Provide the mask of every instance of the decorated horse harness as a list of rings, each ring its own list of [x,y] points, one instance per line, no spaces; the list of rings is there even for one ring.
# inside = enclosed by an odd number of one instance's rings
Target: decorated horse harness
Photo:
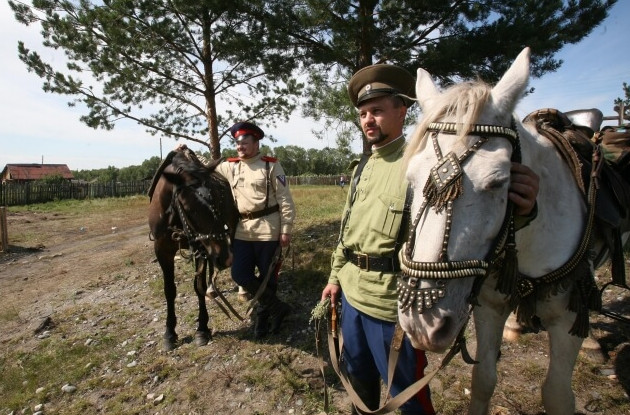
[[[588,309],[597,309],[599,299],[586,253],[591,247],[596,189],[595,180],[591,180],[587,193],[582,188],[588,208],[587,220],[579,247],[570,259],[558,269],[538,278],[532,278],[519,273],[516,253],[514,215],[514,208],[509,199],[501,228],[484,260],[450,261],[447,253],[452,220],[452,205],[462,192],[463,163],[491,137],[502,137],[509,141],[513,149],[511,161],[520,162],[520,143],[514,120],[511,128],[493,125],[473,124],[470,132],[480,136],[478,140],[458,156],[452,152],[443,156],[437,140],[438,133],[456,135],[458,125],[454,123],[431,123],[427,130],[431,135],[438,162],[432,169],[423,190],[424,200],[410,229],[408,239],[400,251],[401,275],[398,281],[398,291],[399,307],[403,312],[414,308],[419,314],[430,308],[446,295],[445,280],[459,278],[476,277],[468,303],[474,306],[483,281],[488,275],[498,273],[497,291],[507,295],[511,306],[516,309],[519,322],[535,329],[540,328],[535,318],[535,301],[544,298],[560,288],[567,289],[575,282],[568,309],[577,313],[576,320],[569,333],[585,338],[588,333]],[[422,216],[430,208],[434,208],[437,212],[446,211],[446,223],[439,263],[417,261],[412,260],[416,229]],[[552,141],[565,154],[572,155],[576,152],[569,143],[558,140]],[[572,171],[579,172],[581,167],[577,157],[566,157]],[[436,280],[436,287],[420,288],[420,279]],[[598,152],[593,152],[593,169],[598,168],[600,160]],[[577,181],[581,183],[580,173],[574,173]],[[577,275],[569,279],[568,275]]]

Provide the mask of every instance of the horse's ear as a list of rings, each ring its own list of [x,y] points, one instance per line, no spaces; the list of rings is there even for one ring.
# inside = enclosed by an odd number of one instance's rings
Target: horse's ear
[[[526,47],[517,57],[498,83],[496,84],[491,93],[493,102],[502,112],[506,112],[511,114],[514,110],[518,102],[522,97],[529,80],[530,68],[530,48]]]
[[[440,93],[430,74],[425,70],[421,68],[417,68],[416,95],[419,106],[423,109],[430,107],[430,101],[439,95]]]

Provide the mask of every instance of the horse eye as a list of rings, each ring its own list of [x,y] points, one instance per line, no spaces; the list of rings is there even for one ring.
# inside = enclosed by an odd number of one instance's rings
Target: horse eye
[[[485,189],[490,191],[494,190],[498,190],[502,188],[509,182],[509,178],[494,177],[493,179],[488,181],[485,186]]]

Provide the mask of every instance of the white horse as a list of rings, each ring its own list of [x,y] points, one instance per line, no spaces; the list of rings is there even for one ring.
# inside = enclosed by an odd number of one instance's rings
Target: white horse
[[[584,240],[590,213],[585,198],[570,169],[552,143],[532,125],[522,123],[512,114],[529,81],[530,49],[526,48],[519,55],[500,81],[493,87],[481,82],[457,84],[441,93],[427,71],[418,68],[416,92],[424,117],[411,138],[406,155],[407,177],[414,190],[411,236],[401,250],[403,273],[399,283],[399,321],[415,348],[437,352],[445,351],[453,343],[468,320],[471,304],[478,303],[473,312],[477,339],[476,363],[473,368],[470,414],[487,414],[497,380],[496,367],[505,321],[518,300],[522,320],[534,324],[540,322],[550,337],[550,362],[542,390],[542,400],[547,414],[555,415],[574,415],[575,400],[571,385],[572,373],[581,344],[588,331],[587,297],[596,288],[592,279],[593,266],[584,252],[590,244]],[[516,233],[518,272],[513,275],[530,277],[511,280],[496,264],[512,264],[514,229],[508,195],[511,161],[518,161],[519,152],[523,164],[530,166],[540,177],[537,218]],[[570,271],[566,276],[553,274],[559,269]],[[484,279],[487,269],[495,270]],[[541,277],[552,284],[539,283]]]

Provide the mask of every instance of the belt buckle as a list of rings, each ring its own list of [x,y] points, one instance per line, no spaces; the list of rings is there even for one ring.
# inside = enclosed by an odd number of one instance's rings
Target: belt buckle
[[[356,254],[357,260],[357,266],[361,269],[367,271],[369,271],[369,256],[366,254],[362,253],[358,253]]]

